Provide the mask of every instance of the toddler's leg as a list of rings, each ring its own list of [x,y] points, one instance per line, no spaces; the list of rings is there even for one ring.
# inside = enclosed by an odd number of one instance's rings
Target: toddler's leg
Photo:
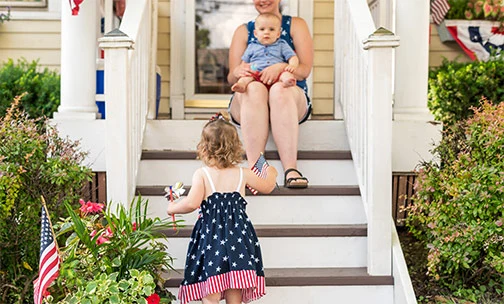
[[[242,302],[242,291],[239,289],[230,289],[225,291],[225,296],[226,304],[241,304]]]
[[[217,304],[220,302],[221,294],[219,293],[216,293],[208,295],[206,297],[202,298],[202,303],[205,304]]]
[[[248,84],[254,80],[254,78],[249,76],[244,76],[246,77],[241,77],[231,88],[231,90],[235,92],[243,93],[245,92],[248,85]]]
[[[290,87],[296,85],[296,80],[293,74],[287,71],[283,71],[281,75],[280,76],[280,81],[283,85],[285,87]]]

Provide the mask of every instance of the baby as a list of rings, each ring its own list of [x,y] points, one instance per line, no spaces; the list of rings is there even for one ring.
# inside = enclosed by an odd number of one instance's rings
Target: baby
[[[299,64],[299,60],[292,48],[283,39],[279,39],[281,32],[281,21],[279,17],[273,14],[266,13],[258,16],[255,21],[254,35],[257,40],[250,43],[244,53],[241,59],[246,63],[251,63],[252,75],[241,77],[231,88],[232,91],[241,93],[245,92],[248,84],[253,81],[260,81],[260,72],[267,67],[277,63],[288,62],[288,66],[283,71],[275,82],[280,81],[284,87],[294,86],[297,83],[293,73]],[[271,84],[268,83],[268,89]]]

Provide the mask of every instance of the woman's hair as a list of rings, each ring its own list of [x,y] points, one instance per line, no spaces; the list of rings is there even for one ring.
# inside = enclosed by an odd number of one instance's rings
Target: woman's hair
[[[214,166],[221,169],[230,167],[240,163],[243,159],[244,151],[236,129],[229,121],[229,117],[227,112],[223,112],[215,114],[202,130],[201,139],[197,146],[198,157],[208,166]]]

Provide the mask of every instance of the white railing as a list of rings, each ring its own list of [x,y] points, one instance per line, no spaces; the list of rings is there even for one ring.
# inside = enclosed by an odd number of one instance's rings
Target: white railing
[[[105,50],[104,70],[105,86],[106,114],[107,137],[106,142],[107,194],[107,200],[114,204],[121,203],[126,205],[131,202],[135,194],[136,179],[141,155],[143,138],[148,112],[152,112],[155,104],[155,56],[157,28],[156,16],[157,0],[135,0],[128,3],[120,28],[112,31],[100,39],[100,47]]]
[[[392,130],[392,91],[393,47],[398,46],[398,38],[391,32],[382,28],[376,29],[366,0],[336,0],[335,5],[335,40],[335,102],[341,103],[349,142],[368,221],[368,272],[372,275],[391,275],[391,239],[392,235],[390,223],[391,213],[391,183],[392,175],[391,164]]]

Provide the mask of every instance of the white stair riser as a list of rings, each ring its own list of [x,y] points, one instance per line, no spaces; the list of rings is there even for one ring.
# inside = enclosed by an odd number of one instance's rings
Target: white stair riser
[[[290,238],[276,237],[259,237],[262,253],[264,268],[294,268],[317,267],[365,267],[367,262],[366,250],[367,246],[367,237],[310,237],[300,238],[294,237]],[[167,242],[169,254],[175,259],[173,266],[176,269],[184,269],[189,239],[190,238],[168,238]]]
[[[350,304],[389,304],[394,303],[393,296],[393,286],[377,286],[370,285],[366,286],[302,286],[270,287],[266,286],[266,295],[257,301],[252,302],[259,304]],[[178,288],[168,288],[176,297],[178,293]],[[180,303],[178,300],[174,304]]]
[[[196,151],[196,146],[200,139],[201,131],[206,121],[194,120],[196,121],[180,120],[149,120],[147,123],[143,148],[149,150],[160,150],[167,149]],[[300,130],[298,148],[300,150],[349,150],[345,127],[343,121],[309,121],[301,125]],[[266,150],[277,150],[270,132],[270,135],[267,143]],[[238,128],[240,136],[242,131]]]
[[[194,171],[202,166],[202,162],[198,160],[142,160],[140,164],[138,179],[138,185],[152,186],[153,185],[172,185],[177,182],[182,182],[186,185],[190,185]],[[357,179],[352,160],[300,160],[298,163],[298,168],[309,180],[311,185],[357,185]],[[279,160],[273,160],[268,162],[279,171],[277,182],[281,187],[284,183],[283,169]],[[241,164],[246,168],[247,166],[245,162]]]
[[[273,225],[296,224],[318,225],[333,224],[365,224],[366,220],[363,205],[360,196],[247,196],[247,213],[249,217],[254,225]],[[166,210],[167,204],[166,198],[159,196],[148,196],[143,198],[149,200],[148,214],[154,217],[167,218]],[[195,211],[189,214],[177,215],[177,219],[183,219],[186,226],[190,226],[194,224],[199,213]]]

